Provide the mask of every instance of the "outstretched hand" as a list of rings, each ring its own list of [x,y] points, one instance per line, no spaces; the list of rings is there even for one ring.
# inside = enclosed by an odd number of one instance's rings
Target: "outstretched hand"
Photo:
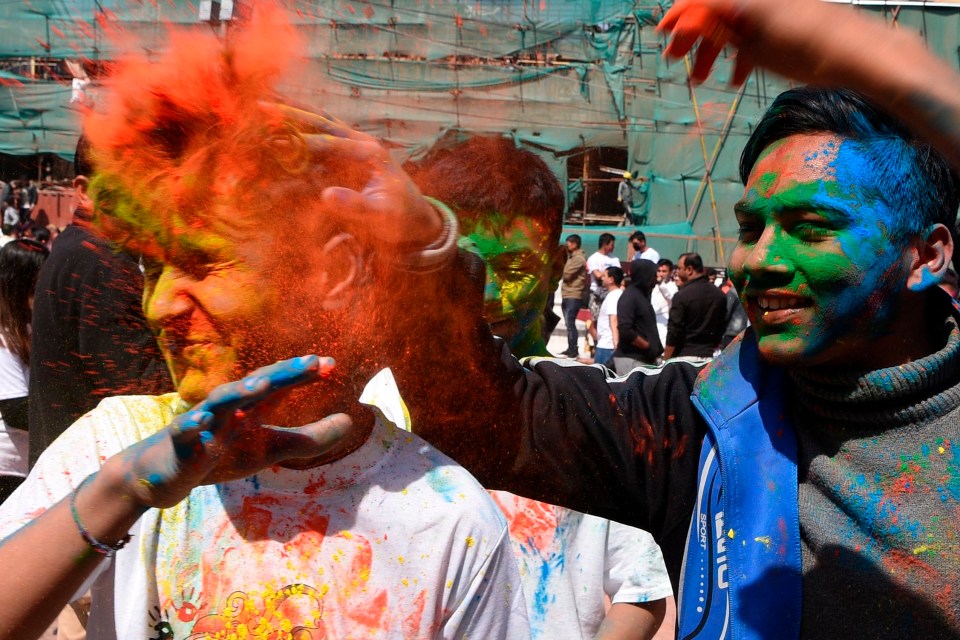
[[[245,477],[284,460],[317,458],[333,452],[351,431],[352,420],[344,414],[336,414],[320,421],[295,428],[281,428],[261,424],[257,417],[281,391],[325,375],[333,366],[333,360],[311,355],[282,361],[255,371],[241,380],[217,386],[207,398],[174,420],[166,429],[130,447],[108,461],[103,469],[117,474],[133,498],[145,507],[168,507],[179,503],[196,486]]]
[[[430,245],[441,235],[442,217],[423,196],[410,178],[376,138],[354,130],[331,115],[313,113],[285,105],[271,105],[280,111],[286,119],[295,124],[315,161],[340,183],[325,188],[321,196],[326,207],[354,235],[374,234],[377,241],[398,247],[407,246],[417,248]]]
[[[804,82],[828,85],[842,84],[848,79],[850,67],[885,41],[883,35],[890,31],[882,23],[859,16],[854,11],[817,0],[678,0],[663,17],[657,29],[672,34],[663,55],[674,58],[683,57],[697,45],[691,79],[700,83],[709,76],[714,62],[728,43],[738,49],[731,84],[742,84],[757,64],[784,76]]]

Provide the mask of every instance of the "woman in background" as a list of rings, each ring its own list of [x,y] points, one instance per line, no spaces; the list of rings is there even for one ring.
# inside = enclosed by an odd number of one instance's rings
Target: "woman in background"
[[[39,242],[29,239],[21,239],[7,243],[0,250],[0,504],[4,501],[23,480],[27,474],[28,458],[27,404],[30,350],[30,326],[35,285],[40,268],[48,254],[48,250]]]

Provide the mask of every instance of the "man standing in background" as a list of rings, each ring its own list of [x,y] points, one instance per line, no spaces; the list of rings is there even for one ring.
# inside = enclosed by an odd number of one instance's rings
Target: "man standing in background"
[[[90,230],[91,209],[86,190],[88,174],[93,170],[87,157],[86,142],[81,137],[76,154],[75,200],[78,204],[73,220],[60,235],[38,277],[35,293],[32,332],[29,423],[31,468],[47,447],[70,425],[106,397],[132,393],[155,395],[172,391],[173,385],[153,334],[149,329],[142,310],[143,276],[136,260],[126,253],[119,252]]]
[[[613,255],[615,248],[615,237],[609,233],[604,233],[599,236],[598,243],[598,250],[589,257],[586,264],[590,277],[590,308],[592,316],[596,319],[601,302],[607,293],[600,281],[607,267],[613,266],[620,267],[620,260]]]
[[[586,258],[581,246],[582,242],[580,236],[576,234],[570,234],[566,240],[567,257],[562,274],[561,293],[561,306],[567,333],[567,349],[561,354],[570,357],[577,357],[579,353],[578,343],[579,335],[576,323],[578,314],[583,302],[587,284]]]
[[[666,346],[663,353],[664,359],[679,357],[712,358],[721,341],[726,325],[726,297],[706,276],[701,256],[695,253],[683,253],[678,262],[679,290],[673,298],[668,325]]]

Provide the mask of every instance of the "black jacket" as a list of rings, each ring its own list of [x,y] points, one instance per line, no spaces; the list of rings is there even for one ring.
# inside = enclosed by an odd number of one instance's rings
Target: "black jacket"
[[[29,394],[30,461],[32,466],[41,453],[73,422],[108,396],[128,394],[156,395],[174,390],[165,364],[143,314],[141,301],[143,280],[138,264],[129,256],[116,253],[107,243],[82,226],[71,224],[60,234],[38,276],[33,312]]]
[[[653,364],[663,352],[663,347],[660,341],[656,323],[656,316],[651,303],[651,292],[656,283],[657,265],[649,260],[635,260],[631,267],[631,282],[622,295],[617,306],[617,314],[619,341],[615,356],[635,358],[643,362]],[[649,348],[641,349],[633,344],[633,339],[639,335],[649,343]]]
[[[675,347],[674,356],[711,357],[716,349],[720,346],[727,323],[727,313],[726,298],[723,292],[706,277],[700,277],[690,281],[679,289],[673,299],[670,312],[666,343]]]

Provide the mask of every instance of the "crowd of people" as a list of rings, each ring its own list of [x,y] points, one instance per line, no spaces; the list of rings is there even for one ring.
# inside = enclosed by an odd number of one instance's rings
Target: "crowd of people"
[[[6,181],[0,180],[0,209],[2,209],[2,220],[0,220],[0,246],[18,238],[31,238],[48,247],[61,230],[52,222],[44,209],[39,206],[41,189],[52,188],[62,192],[72,191],[72,187],[67,180],[62,185],[49,182],[39,183],[31,178]]]
[[[621,264],[609,233],[588,258],[577,235],[560,240],[563,191],[543,161],[504,138],[471,138],[400,167],[383,144],[327,115],[287,106],[273,89],[295,44],[279,12],[265,7],[223,42],[209,32],[178,35],[160,56],[133,55],[111,68],[108,102],[86,115],[77,164],[78,215],[51,248],[23,237],[0,248],[0,406],[0,489],[11,492],[0,505],[0,640],[36,638],[72,603],[90,602],[79,618],[89,639],[288,638],[695,638],[960,637],[960,453],[960,311],[939,285],[949,279],[960,199],[960,76],[911,36],[845,8],[811,0],[679,0],[663,18],[670,57],[696,50],[692,74],[702,80],[727,44],[739,51],[733,82],[742,82],[754,62],[807,83],[780,95],[754,128],[742,156],[738,243],[724,272],[711,274],[695,252],[663,260],[639,230],[629,237],[631,260]],[[544,340],[543,311],[559,282],[570,357],[550,357]],[[596,320],[595,363],[578,363],[577,315],[584,303]],[[278,218],[293,211],[306,241],[292,242]]]
[[[625,264],[615,257],[615,237],[609,233],[600,234],[598,250],[584,261],[581,247],[582,239],[577,233],[566,238],[567,259],[564,263],[562,293],[569,348],[560,355],[577,358],[581,362],[605,365],[624,376],[637,366],[655,365],[676,357],[707,361],[715,356],[749,325],[749,320],[724,269],[705,268],[700,254],[688,252],[679,256],[676,265],[647,244],[646,235],[638,230],[630,234],[628,260]],[[577,314],[587,295],[592,317],[586,329],[593,342],[581,350],[578,345]]]

